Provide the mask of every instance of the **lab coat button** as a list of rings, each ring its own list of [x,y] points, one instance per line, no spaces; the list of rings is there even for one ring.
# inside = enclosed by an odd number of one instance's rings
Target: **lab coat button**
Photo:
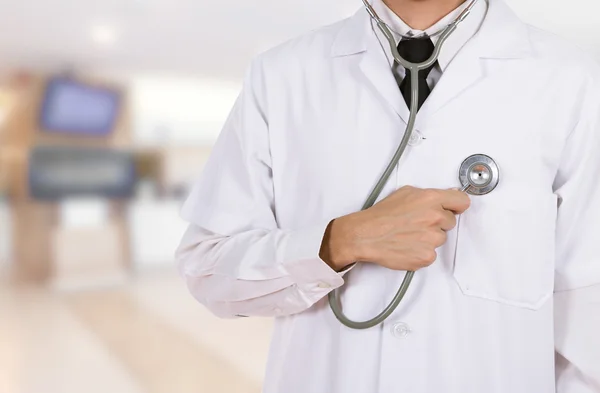
[[[423,139],[424,139],[422,134],[418,130],[414,130],[411,136],[410,136],[408,144],[411,146],[417,146],[421,144]]]
[[[411,329],[410,328],[407,324],[402,322],[398,322],[393,325],[391,331],[392,329],[392,334],[397,338],[401,339],[406,337],[411,333]]]

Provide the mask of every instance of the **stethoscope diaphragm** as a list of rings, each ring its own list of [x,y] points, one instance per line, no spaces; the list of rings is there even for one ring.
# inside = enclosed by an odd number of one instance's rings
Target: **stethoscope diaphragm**
[[[486,195],[493,191],[498,186],[500,175],[499,168],[495,161],[489,156],[482,154],[475,154],[464,160],[459,169],[459,179],[462,186],[462,191],[466,192],[471,195]]]

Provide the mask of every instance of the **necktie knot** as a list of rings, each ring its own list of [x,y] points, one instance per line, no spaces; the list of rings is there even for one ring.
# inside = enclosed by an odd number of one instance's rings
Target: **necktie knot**
[[[428,60],[432,55],[435,49],[433,42],[428,36],[424,38],[420,38],[401,40],[398,46],[398,51],[402,58],[413,63],[422,63]],[[431,92],[427,82],[428,77],[437,62],[428,68],[418,73],[418,83],[419,97],[418,108],[420,109]],[[412,83],[410,70],[406,70],[406,75],[400,86],[401,93],[410,109],[411,106],[412,96]]]
[[[420,38],[401,40],[398,46],[398,51],[402,58],[413,63],[422,63],[428,60],[432,55],[435,48],[432,40],[428,37]],[[419,78],[426,79],[433,68],[433,65],[427,69],[419,72]]]

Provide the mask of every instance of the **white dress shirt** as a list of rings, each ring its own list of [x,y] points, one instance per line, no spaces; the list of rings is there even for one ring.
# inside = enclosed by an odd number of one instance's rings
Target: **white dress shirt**
[[[457,32],[455,51],[442,51],[442,75],[417,118],[416,128],[423,138],[410,145],[382,193],[380,200],[408,183],[416,187],[445,189],[459,186],[457,172],[460,163],[471,154],[486,153],[501,165],[501,184],[489,195],[472,198],[471,208],[461,216],[432,266],[417,272],[402,304],[384,324],[362,331],[348,329],[334,318],[326,295],[339,288],[344,311],[352,320],[369,320],[387,306],[405,275],[370,263],[359,263],[348,273],[336,273],[318,256],[324,232],[331,219],[358,211],[397,148],[409,114],[390,68],[389,56],[365,10],[358,11],[353,17],[296,39],[258,56],[249,68],[244,85],[203,172],[182,209],[182,217],[191,224],[176,254],[180,270],[192,295],[216,315],[225,318],[276,317],[263,393],[600,393],[600,350],[596,333],[600,330],[600,241],[600,189],[595,177],[600,171],[600,67],[586,55],[557,39],[520,21],[502,0],[481,1]]]

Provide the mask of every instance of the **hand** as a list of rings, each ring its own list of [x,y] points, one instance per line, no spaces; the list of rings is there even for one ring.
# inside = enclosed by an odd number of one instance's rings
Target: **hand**
[[[437,258],[436,249],[447,241],[447,232],[456,226],[456,215],[461,214],[470,207],[470,198],[466,193],[454,190],[420,189],[408,186],[400,189],[375,205],[368,209],[333,220],[326,232],[321,250],[321,258],[337,271],[357,261],[375,263],[393,270],[414,271],[431,265]]]

